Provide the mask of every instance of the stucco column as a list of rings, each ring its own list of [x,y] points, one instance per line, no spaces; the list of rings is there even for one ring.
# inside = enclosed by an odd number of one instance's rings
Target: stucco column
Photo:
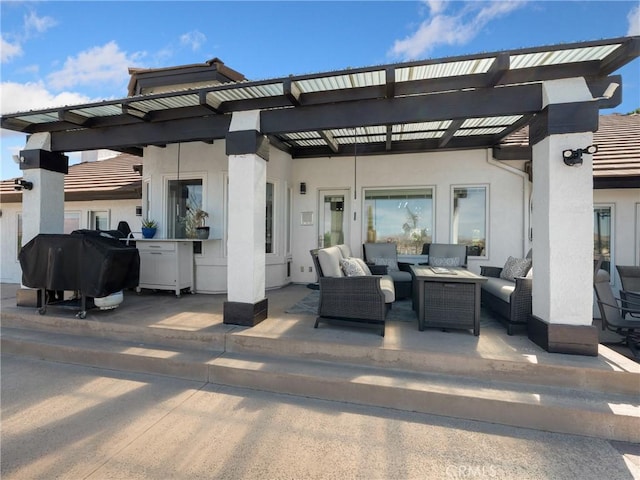
[[[266,183],[266,163],[268,159],[268,141],[260,132],[260,111],[234,112],[226,142],[226,148],[229,164],[229,192],[227,294],[229,299],[224,305],[224,323],[252,326],[267,318],[268,304],[265,294],[265,276],[266,264],[265,241]]]
[[[548,82],[543,87],[544,108],[532,124],[530,133],[533,161],[533,206],[532,217],[533,239],[533,316],[529,324],[529,338],[550,352],[597,355],[598,339],[597,329],[592,324],[593,276],[593,180],[592,155],[582,154],[582,165],[567,166],[563,159],[563,151],[570,149],[583,149],[593,144],[593,132],[598,128],[598,108],[590,93],[584,80],[580,78]]]
[[[27,243],[40,233],[64,233],[64,178],[68,170],[68,157],[59,153],[51,153],[51,138],[49,133],[37,133],[30,136],[24,150],[19,152],[20,164],[20,169],[24,171],[23,180],[32,184],[32,189],[22,188],[22,245]],[[17,305],[22,306],[41,306],[42,299],[37,299],[37,292],[22,288],[17,292]]]

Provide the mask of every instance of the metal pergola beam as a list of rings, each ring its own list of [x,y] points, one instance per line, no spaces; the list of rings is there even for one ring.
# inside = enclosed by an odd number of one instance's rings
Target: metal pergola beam
[[[534,113],[540,110],[542,105],[542,87],[538,84],[530,84],[494,89],[487,89],[445,93],[418,97],[407,97],[375,100],[309,107],[305,106],[292,109],[269,110],[261,112],[261,131],[266,134],[281,134],[292,132],[385,125],[490,116],[524,114]]]

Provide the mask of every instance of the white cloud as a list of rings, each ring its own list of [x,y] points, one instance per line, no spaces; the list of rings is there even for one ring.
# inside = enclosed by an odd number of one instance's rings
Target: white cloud
[[[196,30],[184,34],[180,36],[180,41],[181,45],[190,47],[194,51],[198,50],[206,40],[206,36],[202,33]]]
[[[74,92],[68,92],[53,93],[48,90],[42,82],[21,84],[13,82],[2,82],[0,85],[0,113],[3,114],[19,112],[35,109],[42,109],[90,102],[92,100],[85,95]]]
[[[627,17],[629,24],[627,35],[632,36],[640,35],[640,5],[638,5],[630,11]]]
[[[128,67],[134,66],[140,54],[129,55],[125,52],[120,50],[117,44],[112,41],[102,46],[98,46],[81,52],[76,57],[67,57],[62,69],[49,74],[47,79],[53,89],[61,89],[73,87],[79,85],[88,85],[107,82],[118,83],[126,82],[128,78]]]
[[[449,3],[435,0],[427,1],[431,15],[429,19],[421,23],[416,32],[401,40],[397,40],[391,50],[391,55],[408,59],[413,59],[423,56],[439,45],[459,45],[468,43],[490,22],[522,7],[527,2],[520,0],[510,0],[491,2],[478,1],[468,2],[454,2],[455,7],[463,6],[453,14],[445,14]]]
[[[2,63],[6,63],[10,61],[15,57],[21,56],[24,53],[19,43],[11,43],[3,38],[0,38],[0,54]]]
[[[29,14],[24,16],[24,26],[25,34],[30,35],[32,31],[39,34],[44,32],[53,26],[57,25],[57,21],[54,18],[45,16],[40,18],[33,10]]]

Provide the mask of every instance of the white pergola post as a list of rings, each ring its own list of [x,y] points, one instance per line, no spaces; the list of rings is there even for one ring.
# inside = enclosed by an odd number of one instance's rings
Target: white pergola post
[[[597,355],[598,343],[598,331],[592,324],[593,280],[593,180],[592,155],[583,154],[581,165],[567,166],[563,159],[563,151],[581,149],[592,145],[593,131],[597,130],[598,108],[584,80],[584,78],[545,82],[543,89],[544,106],[539,118],[531,127],[531,136],[533,165],[533,206],[532,217],[533,239],[533,316],[529,324],[529,338],[550,352]]]
[[[248,326],[252,326],[267,318],[268,304],[265,294],[265,268],[266,263],[265,242],[266,180],[266,164],[268,160],[268,141],[260,132],[260,112],[256,111],[234,112],[226,142],[226,147],[229,164],[229,186],[227,295],[228,300],[224,305],[224,323]]]
[[[24,150],[20,151],[20,169],[24,171],[23,180],[32,184],[32,189],[22,188],[22,246],[41,233],[64,233],[64,178],[68,170],[68,157],[58,153],[51,153],[51,140],[50,133],[44,132],[30,135]],[[37,291],[22,287],[17,293],[17,306],[41,307],[42,299],[37,298]]]

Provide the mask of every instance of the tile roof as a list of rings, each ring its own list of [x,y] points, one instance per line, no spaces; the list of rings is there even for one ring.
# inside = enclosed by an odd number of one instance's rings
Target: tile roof
[[[127,154],[121,154],[111,158],[90,162],[85,162],[69,166],[69,171],[65,178],[65,201],[111,199],[141,199],[141,175],[133,170],[133,166],[142,163],[142,158]],[[0,181],[0,201],[5,202],[17,202],[21,200],[21,193],[14,190],[14,179]]]
[[[613,114],[611,115],[600,115],[599,120],[599,129],[594,134],[593,143],[598,146],[599,150],[594,156],[594,178],[636,177],[640,178],[640,114],[633,114],[627,115]],[[504,146],[528,146],[528,127],[524,127],[507,137],[500,145]]]

